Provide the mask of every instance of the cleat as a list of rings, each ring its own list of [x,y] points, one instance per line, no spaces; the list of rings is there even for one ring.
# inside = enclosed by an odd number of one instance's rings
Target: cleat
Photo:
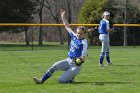
[[[37,84],[42,84],[44,83],[40,80],[39,80],[35,77],[34,76],[33,81]]]
[[[112,62],[109,63],[108,62],[106,66],[111,66],[112,64]]]
[[[99,62],[99,66],[103,67],[104,65],[105,64],[100,64]]]

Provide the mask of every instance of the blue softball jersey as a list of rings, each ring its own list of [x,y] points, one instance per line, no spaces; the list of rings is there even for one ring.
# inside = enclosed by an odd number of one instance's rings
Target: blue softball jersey
[[[87,45],[88,47],[87,40],[85,39],[78,39],[76,35],[76,33],[75,33],[72,31],[69,33],[71,37],[70,48],[70,52],[69,50],[68,57],[71,58],[75,58],[76,57],[77,58],[83,56],[87,56]]]
[[[106,30],[109,29],[109,21],[105,19],[102,19],[100,22],[99,29],[98,30],[99,34],[108,34],[110,33]]]

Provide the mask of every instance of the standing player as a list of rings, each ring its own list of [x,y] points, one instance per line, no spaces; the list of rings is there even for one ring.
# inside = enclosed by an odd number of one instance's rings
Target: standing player
[[[60,76],[59,81],[61,83],[72,83],[74,78],[75,78],[75,76],[79,73],[81,66],[82,62],[83,64],[85,60],[85,58],[87,55],[87,49],[88,45],[87,44],[87,40],[85,39],[86,33],[85,28],[83,26],[79,26],[77,29],[77,33],[73,32],[65,17],[65,11],[61,11],[61,17],[66,29],[70,35],[71,37],[70,50],[68,54],[68,58],[57,62],[51,66],[40,80],[38,80],[35,76],[33,79],[36,84],[43,84],[46,80],[50,78],[54,72],[59,70],[66,71]]]
[[[110,43],[109,36],[109,32],[113,30],[109,28],[109,21],[108,21],[110,17],[110,13],[107,11],[106,10],[103,14],[103,18],[100,22],[100,24],[98,29],[99,35],[100,33],[99,38],[102,44],[102,47],[100,55],[100,61],[99,65],[101,66],[105,66],[103,64],[104,56],[106,56],[106,60],[107,60],[109,66],[111,64],[109,52],[110,50],[110,46],[109,41]]]

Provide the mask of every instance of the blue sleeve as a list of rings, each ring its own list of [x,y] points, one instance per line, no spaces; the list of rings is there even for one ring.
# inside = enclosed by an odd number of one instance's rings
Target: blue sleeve
[[[76,36],[76,33],[72,32],[69,33],[71,37],[72,38]]]

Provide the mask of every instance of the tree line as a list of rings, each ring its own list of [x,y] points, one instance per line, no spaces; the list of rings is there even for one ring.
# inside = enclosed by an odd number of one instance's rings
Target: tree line
[[[60,8],[65,10],[67,15],[67,19],[69,23],[93,23],[91,24],[99,23],[102,13],[106,10],[110,12],[111,14],[111,18],[110,23],[114,24],[115,23],[124,23],[124,12],[125,0],[74,0],[1,0],[0,7],[0,23],[52,23],[56,23],[58,24],[62,23],[59,12]],[[38,45],[43,45],[43,41],[45,37],[46,39],[49,34],[53,37],[56,33],[57,35],[61,45],[63,45],[65,40],[66,41],[70,41],[70,38],[67,33],[64,33],[64,27],[44,27],[40,26],[38,30],[37,28],[37,37]],[[134,6],[132,0],[128,0],[127,1],[127,23],[137,23],[137,25],[140,21],[140,16],[139,8],[138,6]],[[17,26],[13,27],[0,27],[0,32],[18,33],[23,32],[25,33],[25,37],[26,45],[30,45],[30,37],[29,33],[31,32],[31,27],[22,27]],[[140,40],[139,33],[140,35],[139,28],[140,27],[127,27],[127,37],[128,45],[134,45],[132,44],[140,45]],[[111,33],[111,45],[123,45],[123,35],[124,28],[122,27],[114,27],[115,31]],[[87,29],[95,30],[92,32],[88,32],[88,35],[87,35],[89,42],[90,45],[93,45],[93,41],[95,46],[101,44],[99,43],[97,29],[92,29],[95,27],[87,27]],[[136,4],[137,0],[133,0]],[[72,28],[75,29],[75,27]]]

